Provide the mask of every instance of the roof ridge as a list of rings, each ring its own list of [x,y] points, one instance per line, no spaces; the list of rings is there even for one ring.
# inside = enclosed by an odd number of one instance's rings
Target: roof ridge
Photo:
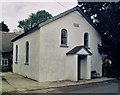
[[[68,10],[57,15],[50,19],[49,19],[46,21],[42,23],[38,24],[38,27],[33,28],[22,34],[11,40],[13,42],[31,33],[43,26],[44,26],[56,20],[65,16],[70,13],[75,12],[73,11],[78,11],[86,20],[86,22],[87,20],[89,24],[93,27],[94,27],[95,30],[97,30],[96,26],[92,23],[92,22],[82,11],[78,5]]]
[[[72,8],[63,12],[62,12],[59,14],[55,16],[50,19],[46,20],[46,21],[39,24],[39,28],[54,21],[72,12],[80,8],[78,7],[80,6],[76,6]]]

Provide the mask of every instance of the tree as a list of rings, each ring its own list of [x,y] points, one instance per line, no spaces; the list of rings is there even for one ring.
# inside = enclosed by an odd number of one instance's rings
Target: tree
[[[31,15],[26,19],[19,21],[19,23],[18,27],[22,28],[26,31],[29,30],[39,24],[53,17],[52,16],[52,15],[44,10],[40,10],[42,11],[37,11],[37,13],[31,13]]]
[[[102,40],[102,44],[100,45],[98,45],[98,49],[99,49],[101,53],[106,54],[110,57],[113,63],[113,68],[116,76],[120,76],[120,55],[119,57],[120,51],[120,1],[118,2],[78,2],[78,5],[79,3],[81,9],[91,20],[95,25],[97,27],[98,31],[101,35],[102,39],[100,40]]]
[[[9,29],[7,25],[3,23],[5,22],[3,20],[0,24],[0,31],[5,32],[9,32]]]

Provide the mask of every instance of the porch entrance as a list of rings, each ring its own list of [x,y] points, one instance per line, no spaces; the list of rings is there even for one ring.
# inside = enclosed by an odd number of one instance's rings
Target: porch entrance
[[[74,60],[76,64],[74,66],[76,67],[72,69],[74,69],[73,72],[74,74],[71,76],[69,77],[74,77],[75,79],[73,80],[77,81],[81,79],[90,79],[91,77],[91,60],[90,62],[91,58],[92,53],[89,51],[91,50],[89,50],[82,45],[81,46],[77,46],[72,49],[66,53],[66,55],[71,57],[71,55],[73,55],[75,59]]]
[[[86,79],[87,75],[86,77],[87,73],[87,55],[78,55],[78,61],[77,66],[78,64],[77,69],[78,69],[77,72],[78,80],[82,79]]]

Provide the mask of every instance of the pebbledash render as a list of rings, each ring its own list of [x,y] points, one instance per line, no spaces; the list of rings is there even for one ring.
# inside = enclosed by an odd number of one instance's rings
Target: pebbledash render
[[[13,72],[27,77],[38,81],[40,82],[51,81],[68,80],[77,81],[81,79],[91,79],[91,71],[97,71],[102,77],[102,56],[99,54],[98,50],[98,46],[101,42],[101,38],[94,25],[85,15],[80,9],[77,5],[76,7],[75,7],[56,16],[47,21],[40,24],[28,31],[20,35],[13,39],[12,38],[13,46]]]

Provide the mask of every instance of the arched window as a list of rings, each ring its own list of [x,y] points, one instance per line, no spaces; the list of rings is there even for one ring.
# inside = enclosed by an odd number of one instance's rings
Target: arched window
[[[84,45],[87,49],[88,47],[88,33],[85,33],[84,36]]]
[[[18,45],[16,45],[16,57],[15,62],[17,65],[18,61]]]
[[[61,45],[63,46],[67,46],[67,30],[66,29],[62,29],[61,32]]]
[[[29,42],[27,40],[26,45],[26,64],[28,64],[29,60]]]

